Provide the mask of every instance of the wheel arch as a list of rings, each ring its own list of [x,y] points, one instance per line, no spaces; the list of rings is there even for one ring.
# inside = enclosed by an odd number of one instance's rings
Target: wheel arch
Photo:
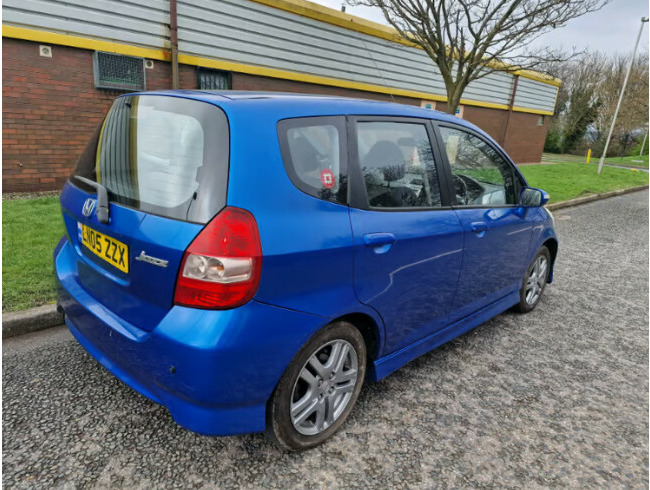
[[[552,283],[553,279],[554,266],[558,251],[558,246],[559,246],[558,242],[556,238],[552,237],[545,240],[542,245],[547,247],[551,255],[551,266],[547,283]]]
[[[367,313],[357,311],[343,314],[334,318],[330,318],[327,322],[312,331],[311,333],[300,346],[293,355],[292,360],[300,351],[316,334],[334,323],[341,321],[349,323],[353,326],[361,333],[366,347],[367,357],[367,364],[366,377],[370,379],[374,379],[374,363],[380,356],[383,343],[382,329],[383,325],[378,324],[377,320]]]
[[[350,313],[335,319],[333,322],[340,321],[348,322],[357,328],[363,336],[366,347],[369,367],[379,356],[381,340],[379,328],[373,318],[366,314],[362,313]]]
[[[366,350],[366,373],[358,379],[365,380],[376,380],[374,365],[380,351],[381,340],[380,327],[369,314],[358,312],[351,312],[331,319],[319,328],[314,329],[309,337],[296,353],[276,384],[265,405],[265,422],[266,428],[280,445],[287,449],[291,448],[277,436],[280,425],[276,423],[275,411],[273,407],[278,405],[275,401],[279,389],[286,389],[287,383],[285,374],[292,364],[299,366],[302,364],[295,364],[296,358],[317,335],[329,327],[340,328],[339,335],[344,331],[351,331],[353,326],[358,333],[353,336],[359,341],[357,335],[361,334]],[[361,385],[355,391],[355,402]]]

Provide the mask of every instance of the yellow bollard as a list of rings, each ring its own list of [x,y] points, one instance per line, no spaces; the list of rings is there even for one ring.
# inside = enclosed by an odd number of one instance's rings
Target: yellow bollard
[[[586,159],[586,164],[589,164],[590,162],[591,154],[592,150],[590,149],[589,148]]]

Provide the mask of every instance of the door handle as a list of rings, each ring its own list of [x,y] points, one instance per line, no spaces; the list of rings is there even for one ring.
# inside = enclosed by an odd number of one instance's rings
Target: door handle
[[[373,248],[375,253],[380,254],[387,252],[395,241],[396,241],[395,236],[391,233],[373,233],[369,234],[365,234],[363,238],[365,246]]]
[[[487,229],[487,226],[485,222],[471,222],[470,227],[471,231],[477,235],[477,236],[482,237],[485,233]]]

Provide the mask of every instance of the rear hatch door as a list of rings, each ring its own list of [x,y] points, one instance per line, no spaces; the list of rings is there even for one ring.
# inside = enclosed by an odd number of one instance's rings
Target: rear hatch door
[[[229,135],[227,118],[221,109],[209,103],[178,97],[158,95],[133,95],[118,98],[82,156],[61,196],[61,201],[66,231],[77,255],[76,282],[95,300],[120,318],[141,329],[152,330],[173,305],[174,291],[179,266],[186,248],[209,220],[225,206],[228,174]],[[97,215],[96,189],[76,176],[96,182],[107,189],[109,200],[109,223],[101,223]]]

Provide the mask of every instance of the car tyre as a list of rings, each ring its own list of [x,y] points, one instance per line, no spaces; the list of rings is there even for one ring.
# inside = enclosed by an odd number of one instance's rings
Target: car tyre
[[[358,329],[348,322],[339,321],[331,324],[315,334],[301,349],[284,372],[269,401],[267,409],[267,432],[281,448],[296,451],[306,450],[321,444],[333,435],[343,424],[355,405],[365,378],[367,354],[364,339]]]
[[[515,306],[515,310],[521,313],[527,313],[531,311],[536,307],[540,300],[549,276],[551,268],[551,255],[549,250],[546,246],[542,246],[538,251],[525,273],[520,294],[520,302]]]

